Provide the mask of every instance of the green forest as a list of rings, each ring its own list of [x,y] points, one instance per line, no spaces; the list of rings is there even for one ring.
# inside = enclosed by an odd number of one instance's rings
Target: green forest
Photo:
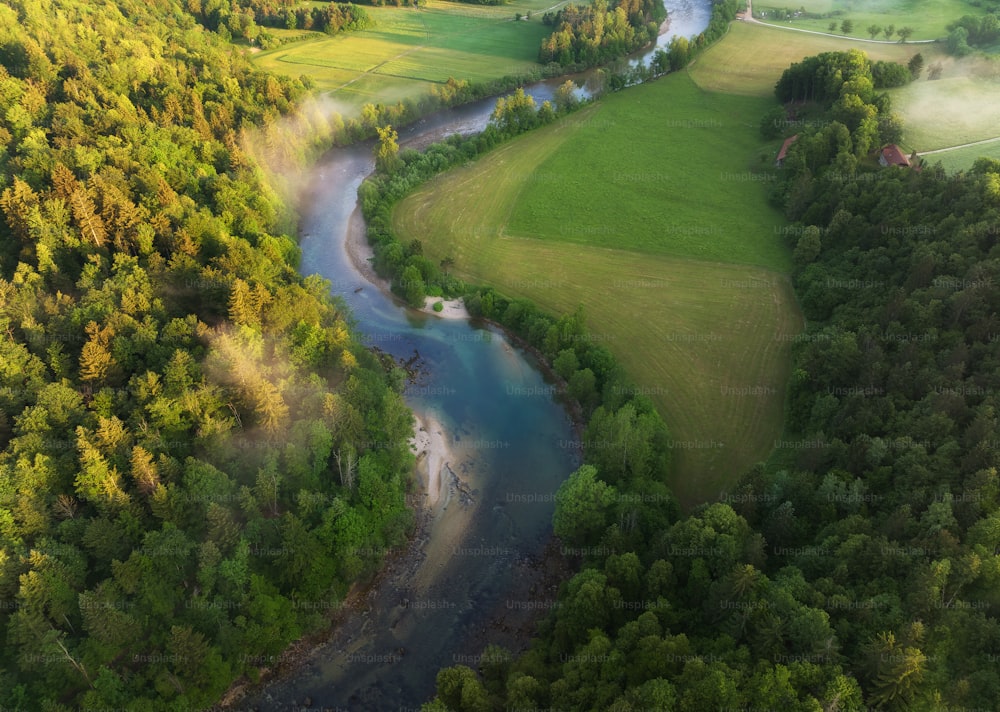
[[[324,5],[304,5],[297,0],[242,0],[231,5],[219,2],[192,0],[185,6],[204,26],[216,32],[224,38],[242,40],[265,47],[275,44],[276,40],[261,30],[260,26],[290,29],[314,30],[333,35],[343,31],[368,29],[373,23],[363,8],[353,4],[329,2]]]
[[[241,674],[252,678],[295,638],[322,625],[351,583],[379,566],[382,551],[405,536],[411,517],[403,498],[412,466],[412,416],[401,399],[399,374],[389,376],[353,335],[348,315],[322,280],[297,274],[298,246],[282,229],[286,212],[240,141],[250,127],[276,122],[306,96],[302,85],[253,70],[243,56],[174,2],[28,0],[0,5],[0,494],[0,702],[4,709],[67,710],[76,708],[187,711],[212,704]]]
[[[555,12],[544,13],[543,22],[556,28],[551,35],[542,41],[538,60],[543,63],[556,62],[562,66],[571,65],[591,66],[605,62],[644,46],[655,39],[660,25],[666,17],[664,6],[659,0],[617,0],[610,5],[604,0],[596,0],[591,4],[582,8],[571,4]]]
[[[368,16],[351,4],[291,13],[287,4],[112,0],[2,0],[0,18],[0,709],[58,712],[84,708],[185,712],[213,705],[238,678],[253,680],[294,640],[327,626],[351,585],[378,570],[388,549],[404,541],[414,522],[404,498],[411,483],[413,418],[402,398],[405,373],[385,365],[360,343],[346,307],[320,278],[300,276],[293,217],[246,143],[261,126],[269,152],[288,153],[283,126],[311,94],[304,83],[256,71],[231,40],[258,40],[256,24],[326,22],[325,31],[362,28]],[[1000,480],[1000,254],[1000,162],[982,159],[969,171],[950,174],[933,165],[881,168],[873,155],[904,130],[882,88],[906,82],[914,68],[887,66],[856,52],[822,54],[790,67],[776,86],[777,111],[761,119],[776,141],[799,131],[769,195],[788,217],[795,288],[809,327],[797,336],[785,434],[771,459],[745,474],[733,492],[684,516],[663,481],[671,460],[670,434],[650,401],[634,389],[607,350],[587,339],[582,313],[549,317],[530,302],[462,284],[388,231],[390,204],[426,178],[577,108],[569,83],[540,108],[521,92],[500,102],[484,134],[398,155],[386,118],[404,116],[404,107],[372,107],[341,140],[379,133],[380,173],[360,190],[380,267],[406,301],[463,293],[471,315],[499,324],[547,359],[582,427],[586,461],[558,490],[552,528],[577,565],[525,655],[489,646],[476,669],[459,665],[440,670],[430,710],[746,710],[825,711],[995,709],[1000,695]],[[556,62],[591,64],[645,42],[653,10],[635,3],[609,11],[607,42],[584,38],[608,9],[599,1],[590,11],[560,10]],[[737,4],[718,2],[707,34],[662,56],[652,73],[684,67],[691,53],[722,33]],[[430,102],[457,103],[474,91],[455,79]]]

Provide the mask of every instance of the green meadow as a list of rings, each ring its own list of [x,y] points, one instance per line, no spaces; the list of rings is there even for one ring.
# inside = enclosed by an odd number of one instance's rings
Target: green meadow
[[[992,142],[943,152],[924,156],[924,160],[931,165],[939,163],[947,170],[952,172],[969,169],[978,158],[988,158],[1000,161],[1000,140]]]
[[[905,118],[904,144],[907,150],[925,151],[964,144],[1000,136],[1000,79],[968,76],[962,68],[975,66],[970,63],[951,64],[947,74],[943,73],[941,79],[932,81],[922,79],[890,92],[894,108]]]
[[[767,14],[761,21],[815,31],[828,32],[830,22],[835,21],[839,24],[836,32],[840,34],[840,23],[845,19],[853,22],[851,36],[862,38],[871,38],[868,27],[872,25],[885,26],[894,25],[896,29],[907,26],[915,30],[909,40],[937,39],[947,35],[947,25],[964,15],[984,15],[983,9],[972,5],[966,0],[764,0],[753,4],[755,15],[762,12]],[[824,19],[794,18],[788,21],[775,19],[774,11],[779,8],[795,12],[803,9],[807,12],[833,15]],[[876,35],[875,39],[886,40],[884,33]],[[894,34],[890,39],[898,39]]]
[[[368,102],[384,102],[426,94],[434,84],[445,82],[450,77],[479,81],[528,72],[538,67],[537,56],[540,40],[551,31],[540,22],[541,11],[554,5],[550,0],[521,0],[502,6],[479,6],[431,0],[423,7],[363,7],[376,23],[373,28],[360,32],[347,32],[334,36],[313,32],[305,39],[254,55],[254,62],[264,70],[291,76],[309,76],[320,90],[347,107],[357,108]],[[539,11],[539,16],[529,20],[513,21],[516,11],[525,15],[530,11]]]
[[[775,177],[771,171],[760,171],[755,152],[761,144],[754,120],[769,109],[769,101],[703,92],[686,77],[670,80],[671,91],[650,91],[631,102],[611,102],[609,107],[586,118],[568,120],[580,123],[570,147],[555,151],[507,189],[513,193],[506,200],[513,206],[505,227],[511,234],[548,240],[555,239],[593,247],[620,248],[723,262],[734,262],[784,270],[789,267],[787,251],[772,229],[781,216],[764,202],[766,187]],[[691,228],[711,230],[709,236]]]
[[[768,100],[704,92],[683,72],[606,98],[598,104],[502,146],[469,165],[436,177],[398,204],[392,220],[401,240],[420,239],[431,259],[454,258],[456,273],[470,281],[492,285],[508,295],[530,297],[546,310],[564,314],[582,303],[594,338],[607,346],[659,408],[675,439],[675,463],[669,483],[685,506],[716,498],[754,463],[766,459],[782,430],[785,387],[791,363],[790,339],[803,325],[786,272],[790,261],[780,233],[784,219],[765,202],[770,177],[756,126]]]

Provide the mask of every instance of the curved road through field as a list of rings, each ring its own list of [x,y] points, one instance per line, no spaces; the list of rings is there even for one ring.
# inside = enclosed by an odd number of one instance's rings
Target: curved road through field
[[[926,151],[917,151],[918,155],[922,156],[941,153],[988,143],[1000,141],[1000,136],[990,138],[952,146]]]
[[[862,42],[881,44],[919,44],[934,43],[939,41],[935,39],[925,40],[914,40],[905,42],[886,40],[878,40],[847,36],[786,26],[763,22],[753,17],[752,12],[752,0],[747,0],[747,7],[746,14],[741,18],[744,22],[791,31]]]

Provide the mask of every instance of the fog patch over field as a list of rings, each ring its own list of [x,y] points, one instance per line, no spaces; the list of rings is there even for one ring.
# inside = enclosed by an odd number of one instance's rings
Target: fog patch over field
[[[945,58],[934,62],[941,67],[941,79],[926,79],[930,67],[925,68],[921,78],[902,88],[890,92],[895,109],[904,120],[903,146],[909,150],[926,151],[968,143],[1000,136],[1000,64],[981,57],[964,59]]]
[[[949,79],[966,77],[988,80],[1000,81],[1000,60],[984,56],[974,56],[959,58],[945,55],[930,64],[941,66],[941,79]],[[918,83],[926,81],[931,82],[941,80],[927,80],[927,71],[929,67],[926,63]],[[913,47],[914,54],[924,49],[919,47]]]

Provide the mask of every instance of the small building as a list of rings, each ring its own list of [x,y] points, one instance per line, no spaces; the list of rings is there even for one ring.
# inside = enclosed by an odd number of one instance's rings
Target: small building
[[[896,144],[889,144],[881,149],[879,159],[880,165],[884,167],[891,166],[911,167],[910,161],[907,157]]]
[[[786,139],[783,143],[777,155],[775,163],[775,167],[782,167],[790,147],[797,139],[798,135],[796,134]]]

